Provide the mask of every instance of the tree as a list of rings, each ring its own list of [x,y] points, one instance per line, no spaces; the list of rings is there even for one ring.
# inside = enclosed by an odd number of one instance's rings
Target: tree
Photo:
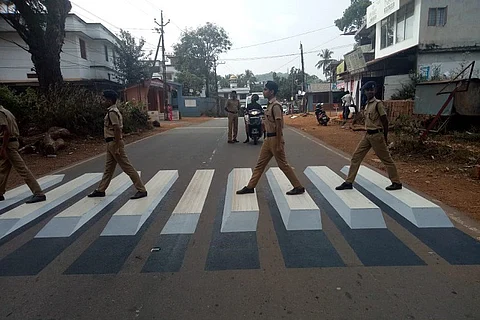
[[[151,74],[150,71],[152,66],[150,62],[147,61],[150,54],[148,54],[143,51],[143,47],[146,41],[142,38],[137,42],[136,40],[128,31],[120,30],[119,41],[115,49],[116,53],[116,57],[114,62],[118,77],[122,82],[128,85],[139,83],[142,80],[150,78]]]
[[[328,49],[324,49],[317,55],[322,59],[318,61],[316,65],[317,69],[322,69],[322,71],[326,78],[328,80],[331,75],[331,71],[330,67],[331,63],[335,60],[332,57],[332,56],[334,52]]]
[[[211,23],[205,23],[207,24],[194,30],[188,30],[182,33],[179,43],[174,45],[174,51],[178,61],[177,65],[179,70],[193,74],[205,81],[206,94],[207,98],[210,94],[210,75],[214,64],[220,54],[230,49],[232,45],[226,32],[223,28]]]
[[[351,0],[351,4],[344,12],[342,18],[337,19],[334,21],[335,25],[339,28],[340,31],[344,32],[348,32],[356,30],[360,28],[363,24],[367,9],[371,4],[371,0]]]
[[[68,14],[72,7],[70,1],[66,0],[9,0],[0,0],[0,15],[9,25],[15,29],[27,46],[14,42],[13,43],[31,54],[31,59],[33,63],[37,74],[40,87],[45,91],[53,85],[63,83],[63,78],[60,66],[60,55],[64,41],[65,35],[65,22]]]
[[[250,90],[256,84],[257,80],[254,74],[251,70],[247,69],[246,71],[245,69],[244,77],[246,84],[250,86]]]
[[[175,81],[176,81],[183,84],[183,92],[185,96],[193,96],[197,95],[202,91],[203,83],[204,83],[203,79],[187,71],[182,71],[177,74]]]

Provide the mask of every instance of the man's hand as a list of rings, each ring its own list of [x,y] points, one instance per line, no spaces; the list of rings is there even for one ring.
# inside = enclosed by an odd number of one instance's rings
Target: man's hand
[[[277,140],[276,149],[277,152],[279,152],[283,151],[284,147],[284,145],[281,141]]]
[[[114,150],[114,154],[119,155],[120,153],[120,143],[121,143],[120,141],[116,141],[115,143]]]
[[[386,133],[384,136],[385,143],[388,145],[388,137]]]

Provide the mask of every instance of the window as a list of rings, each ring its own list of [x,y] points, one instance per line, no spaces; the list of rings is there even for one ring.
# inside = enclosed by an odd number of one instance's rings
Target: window
[[[381,21],[381,49],[388,47],[392,45],[393,45],[394,39],[394,24],[395,26],[394,18],[394,14],[393,14]]]
[[[105,52],[105,59],[108,63],[109,59],[108,52],[108,48],[105,44],[104,48]]]
[[[442,7],[444,8],[429,8],[428,17],[428,26],[435,26],[442,27],[446,25],[447,21],[447,7]]]
[[[80,39],[79,39],[81,55],[81,58],[86,59],[87,59],[86,49],[86,45],[84,40]]]
[[[414,7],[414,3],[413,1],[401,7],[397,13],[397,19],[396,40],[397,43],[413,37],[413,33]]]

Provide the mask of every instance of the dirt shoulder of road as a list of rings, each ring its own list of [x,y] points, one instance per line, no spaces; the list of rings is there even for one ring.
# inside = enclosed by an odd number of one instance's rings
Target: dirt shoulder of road
[[[475,179],[472,173],[473,167],[449,157],[421,156],[414,154],[394,154],[393,157],[396,162],[402,181],[408,185],[430,196],[478,221],[480,217],[480,180]],[[285,116],[285,124],[303,131],[321,140],[327,144],[350,155],[352,155],[365,132],[342,129],[340,125],[332,121],[326,126],[319,126],[313,114],[305,117],[300,115],[294,119],[289,116]],[[370,165],[385,171],[384,167],[371,149],[364,160]],[[478,143],[472,143],[462,149],[473,149],[477,152],[480,147]],[[449,147],[455,143],[449,143]]]
[[[105,141],[101,138],[74,138],[66,141],[67,145],[66,149],[59,151],[58,155],[54,158],[48,158],[39,154],[22,154],[22,157],[35,177],[41,177],[50,173],[76,164],[105,152]],[[164,121],[161,122],[161,127],[155,127],[151,130],[147,130],[127,135],[124,136],[125,143],[128,144],[169,130],[174,128],[187,126],[205,122],[213,119],[208,117],[200,117],[196,118],[182,118],[181,120],[172,122]],[[14,169],[12,169],[7,186],[7,190],[23,184],[24,182]]]

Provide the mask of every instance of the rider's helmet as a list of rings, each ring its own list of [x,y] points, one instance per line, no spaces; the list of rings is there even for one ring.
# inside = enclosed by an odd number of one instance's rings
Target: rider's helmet
[[[253,94],[251,98],[252,102],[257,102],[259,100],[259,96],[257,94]]]

